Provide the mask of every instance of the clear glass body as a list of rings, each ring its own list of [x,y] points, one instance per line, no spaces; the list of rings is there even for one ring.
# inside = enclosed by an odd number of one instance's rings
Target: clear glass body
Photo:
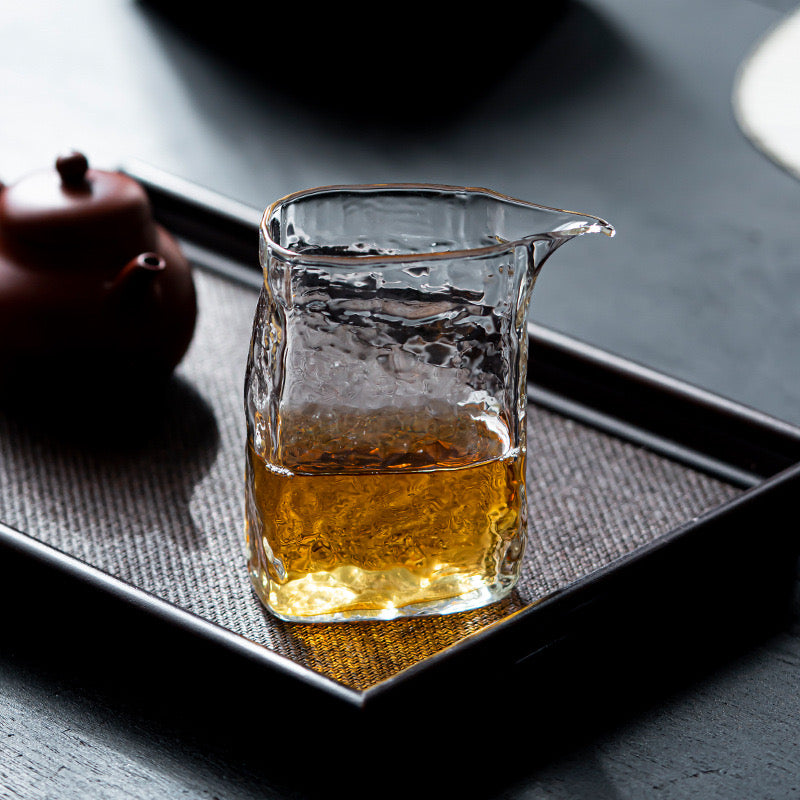
[[[544,260],[562,243],[585,232],[614,232],[604,220],[514,200],[483,189],[421,185],[327,187],[294,194],[269,206],[262,220],[260,246],[264,283],[257,307],[245,381],[245,406],[247,425],[245,521],[249,570],[256,593],[272,613],[285,620],[323,622],[446,613],[478,607],[505,597],[516,583],[526,540],[526,315],[532,287]]]

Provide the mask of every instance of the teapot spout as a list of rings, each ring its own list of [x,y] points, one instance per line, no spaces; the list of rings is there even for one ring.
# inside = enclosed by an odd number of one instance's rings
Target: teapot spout
[[[152,252],[144,252],[129,261],[115,278],[110,287],[110,293],[114,300],[118,310],[133,308],[141,304],[145,296],[151,292],[154,280],[158,275],[166,269],[166,262],[160,255]]]

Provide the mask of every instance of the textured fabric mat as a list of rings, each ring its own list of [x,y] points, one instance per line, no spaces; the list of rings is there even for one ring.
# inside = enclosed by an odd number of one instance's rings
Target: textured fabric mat
[[[280,622],[267,615],[251,591],[243,553],[243,472],[245,433],[242,397],[244,370],[257,292],[207,271],[196,270],[200,315],[193,344],[171,385],[157,426],[130,441],[106,431],[100,443],[83,442],[80,446],[7,415],[0,418],[0,520],[53,547],[353,688],[363,691],[650,541],[685,521],[735,496],[739,490],[653,453],[536,406],[530,407],[528,483],[530,538],[518,591],[504,602],[485,609],[443,617],[381,623],[315,626]]]

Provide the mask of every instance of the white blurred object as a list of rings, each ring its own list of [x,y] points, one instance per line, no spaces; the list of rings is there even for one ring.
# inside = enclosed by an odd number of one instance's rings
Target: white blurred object
[[[740,67],[733,90],[733,109],[741,129],[757,148],[780,166],[800,179],[800,6],[764,36]]]

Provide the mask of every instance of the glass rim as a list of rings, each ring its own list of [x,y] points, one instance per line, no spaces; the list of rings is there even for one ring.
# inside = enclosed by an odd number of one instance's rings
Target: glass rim
[[[540,240],[565,239],[588,233],[601,232],[613,238],[616,231],[611,224],[595,215],[548,206],[516,198],[487,188],[431,183],[402,182],[398,183],[354,184],[332,184],[295,191],[276,200],[265,209],[260,222],[259,229],[270,251],[287,261],[309,264],[343,265],[348,266],[388,263],[398,263],[463,258],[481,258],[506,252],[516,247]],[[410,253],[338,255],[334,254],[305,254],[285,247],[274,240],[270,234],[268,222],[280,208],[300,200],[318,195],[331,194],[342,192],[363,193],[420,192],[481,195],[509,204],[542,211],[567,215],[585,220],[576,219],[573,223],[556,230],[531,234],[515,239],[479,247]]]

